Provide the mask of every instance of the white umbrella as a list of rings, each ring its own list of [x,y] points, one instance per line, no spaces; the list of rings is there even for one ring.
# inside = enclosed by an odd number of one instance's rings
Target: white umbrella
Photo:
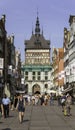
[[[54,90],[48,90],[47,93],[52,93],[56,94],[57,92]]]

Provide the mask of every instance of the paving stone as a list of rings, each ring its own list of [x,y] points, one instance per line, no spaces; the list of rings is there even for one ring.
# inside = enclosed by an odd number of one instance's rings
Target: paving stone
[[[72,116],[68,117],[63,115],[62,111],[62,107],[61,106],[59,107],[55,101],[55,105],[53,106],[26,106],[25,114],[23,123],[21,125],[19,122],[18,116],[18,112],[16,111],[10,111],[10,117],[5,119],[2,117],[0,120],[0,130],[75,130],[75,105],[73,105],[71,110],[72,114]]]
[[[51,128],[47,127],[31,127],[30,130],[51,130]]]

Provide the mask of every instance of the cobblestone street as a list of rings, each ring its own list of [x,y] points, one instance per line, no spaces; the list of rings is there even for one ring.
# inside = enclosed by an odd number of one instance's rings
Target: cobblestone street
[[[46,106],[26,106],[26,109],[23,123],[21,124],[19,123],[18,116],[18,112],[16,111],[10,111],[10,117],[5,119],[2,117],[0,120],[0,130],[75,130],[75,106],[72,106],[72,111],[71,109],[72,116],[64,116],[62,112],[61,106],[58,106],[55,102],[55,105],[53,106],[48,106],[50,105]]]

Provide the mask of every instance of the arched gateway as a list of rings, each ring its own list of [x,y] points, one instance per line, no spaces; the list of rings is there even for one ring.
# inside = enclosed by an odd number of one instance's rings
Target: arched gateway
[[[40,86],[37,84],[35,84],[32,88],[32,94],[37,94],[35,93],[40,94]]]

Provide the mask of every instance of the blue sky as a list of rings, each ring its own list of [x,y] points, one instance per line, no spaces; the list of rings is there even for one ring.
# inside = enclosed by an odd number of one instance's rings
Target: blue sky
[[[67,27],[69,30],[69,16],[71,15],[75,15],[75,0],[0,0],[0,19],[2,15],[2,14],[6,14],[6,27],[7,35],[12,35],[12,32],[15,36],[15,42],[14,42],[16,49],[20,48],[21,54],[21,58],[23,62],[24,58],[24,51],[25,47],[24,44],[24,40],[26,40],[30,39],[32,32],[32,25],[35,30],[35,26],[37,14],[37,9],[38,7],[39,16],[40,26],[41,30],[43,26],[44,37],[52,42],[51,43],[51,48],[52,46],[57,47],[62,47],[63,43],[63,33],[64,27]]]

